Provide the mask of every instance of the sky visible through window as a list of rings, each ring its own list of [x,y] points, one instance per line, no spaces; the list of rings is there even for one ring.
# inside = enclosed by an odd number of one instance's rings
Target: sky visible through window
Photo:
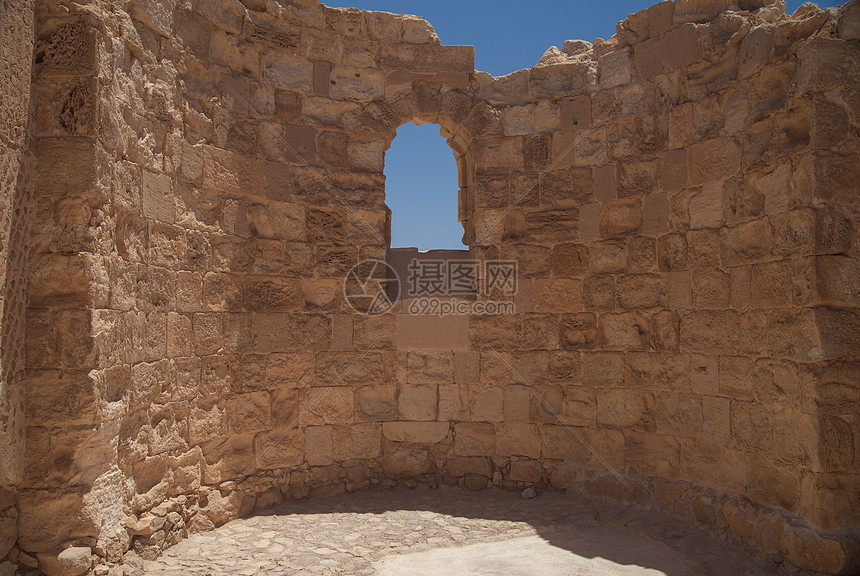
[[[326,5],[407,14],[416,14],[428,20],[434,27],[443,44],[476,46],[476,69],[498,76],[534,66],[549,46],[561,46],[566,39],[608,38],[614,34],[616,23],[630,14],[655,4],[658,0],[613,0],[605,2],[586,2],[566,0],[532,0],[528,2],[509,0],[322,0]],[[439,126],[431,125],[418,127],[408,124],[401,128],[386,156],[386,201],[392,212],[392,247],[417,247],[422,250],[435,249],[465,249],[461,242],[463,230],[457,219],[457,172],[453,153],[439,134]],[[788,0],[788,12],[792,13],[802,4],[802,0]],[[837,6],[839,1],[824,1],[819,6]]]

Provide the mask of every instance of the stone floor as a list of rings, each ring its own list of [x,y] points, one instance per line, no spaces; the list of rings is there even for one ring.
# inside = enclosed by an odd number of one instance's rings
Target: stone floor
[[[295,502],[260,515],[234,521],[211,532],[193,535],[144,567],[146,575],[238,576],[275,575],[437,575],[513,576],[539,574],[543,576],[578,575],[775,575],[740,551],[728,548],[699,531],[654,512],[642,512],[556,493],[545,494],[526,501],[516,493],[493,491],[474,493],[451,489],[402,492],[363,492],[330,499]]]

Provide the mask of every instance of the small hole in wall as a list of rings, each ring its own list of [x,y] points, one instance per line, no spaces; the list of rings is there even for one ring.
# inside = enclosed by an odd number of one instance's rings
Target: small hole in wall
[[[422,251],[443,249],[448,250],[466,250],[462,241],[464,230],[458,219],[458,202],[459,190],[457,164],[453,152],[439,133],[440,127],[434,124],[418,126],[410,123],[398,128],[396,136],[385,156],[386,204],[391,210],[391,248],[417,248]]]

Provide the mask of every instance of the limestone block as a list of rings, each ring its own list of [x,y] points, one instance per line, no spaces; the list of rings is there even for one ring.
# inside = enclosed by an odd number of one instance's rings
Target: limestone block
[[[522,138],[494,138],[492,139],[482,139],[475,142],[474,147],[475,162],[479,172],[506,172],[522,170],[524,166],[523,143]]]
[[[43,76],[58,75],[87,75],[92,73],[96,67],[96,31],[88,26],[83,20],[78,18],[55,25],[50,34],[38,39],[36,46],[37,60],[38,64],[35,68]]]
[[[646,196],[642,199],[642,234],[662,234],[669,231],[669,203],[665,192],[655,192]]]
[[[384,376],[382,355],[375,353],[365,353],[360,355],[352,352],[323,352],[316,355],[315,377],[323,385],[339,382],[345,385],[360,384],[364,385],[383,382]]]
[[[566,98],[561,101],[561,129],[563,130],[588,128],[592,123],[592,114],[591,99],[587,96],[584,95]]]
[[[589,267],[591,272],[595,274],[613,274],[623,272],[626,268],[628,258],[627,247],[627,242],[622,240],[607,240],[609,241],[594,242],[589,245]]]
[[[587,247],[583,244],[571,243],[557,244],[553,249],[551,255],[551,268],[554,277],[559,278],[578,277],[585,274],[587,263]]]
[[[493,456],[496,452],[495,446],[496,440],[495,428],[492,424],[476,423],[459,423],[454,426],[454,452],[459,456]]]
[[[306,422],[316,424],[346,424],[354,422],[355,412],[355,405],[354,390],[345,386],[337,386],[333,387],[315,387],[308,390],[299,391],[300,411],[304,416]]]
[[[625,198],[647,195],[655,191],[659,187],[660,171],[659,163],[655,161],[633,161],[620,163],[617,170],[618,186],[618,197]]]
[[[800,61],[800,68],[797,75],[798,91],[803,92],[818,90],[839,90],[848,83],[857,81],[858,71],[860,67],[860,58],[852,43],[843,41],[834,38],[816,37],[805,44],[799,55]]]
[[[474,46],[446,46],[431,44],[385,44],[381,49],[379,57],[379,66],[386,69],[416,72],[433,72],[452,73],[463,72],[470,73],[474,72]]]
[[[517,460],[512,462],[508,479],[514,482],[523,482],[532,484],[540,482],[543,474],[543,468],[539,462],[531,460]]]
[[[554,313],[577,312],[582,310],[581,281],[574,279],[557,279],[553,280],[536,280],[534,287],[534,312]]]
[[[616,304],[617,294],[616,286],[614,277],[609,276],[605,277],[588,277],[583,280],[583,301],[584,309],[588,311],[598,311],[613,310]]]
[[[738,316],[734,311],[725,310],[703,311],[691,311],[681,316],[680,337],[682,350],[703,353],[726,353],[730,354],[739,350],[739,321]]]
[[[680,460],[680,447],[677,439],[667,434],[642,431],[631,431],[626,436],[626,448],[625,452],[626,460],[633,470],[643,474],[654,475],[663,478],[675,478],[679,476]]]
[[[305,458],[310,466],[325,466],[333,463],[333,454],[332,427],[328,426],[313,426],[305,429]]]
[[[76,425],[93,425],[97,419],[97,394],[94,382],[84,373],[74,371],[32,370],[27,372],[24,404],[27,417],[47,425],[65,426]]]
[[[368,460],[378,458],[381,450],[381,426],[374,424],[353,424],[348,427],[335,427],[332,432],[334,460],[340,462],[357,459]]]
[[[541,447],[540,435],[536,426],[531,424],[519,423],[510,423],[499,426],[496,444],[497,446],[497,454],[507,457],[514,456],[518,456],[536,459],[540,457]]]
[[[411,384],[443,384],[453,382],[454,356],[449,352],[432,352],[423,350],[407,353],[407,376],[406,381]]]
[[[537,67],[531,70],[530,84],[532,96],[536,98],[551,98],[557,94],[580,92],[587,83],[593,83],[595,72],[589,63],[574,63],[570,64],[562,64]]]
[[[672,27],[674,11],[674,3],[669,0],[665,0],[652,6],[647,9],[648,21],[648,26],[651,37],[657,37],[665,33]]]
[[[622,313],[620,314],[602,314],[599,319],[598,328],[598,342],[601,347],[616,348],[623,348],[627,350],[643,349],[649,347],[649,333],[650,323],[648,317],[640,313]]]
[[[401,419],[415,421],[426,421],[436,419],[437,413],[437,387],[429,385],[405,385],[400,388],[397,400],[398,411]]]
[[[227,417],[231,432],[238,434],[268,429],[271,425],[271,411],[270,394],[266,392],[256,392],[237,396],[227,401]]]
[[[838,541],[828,539],[806,526],[791,526],[786,529],[783,538],[783,544],[787,557],[795,566],[815,572],[836,574],[841,572],[848,562],[848,556]]]
[[[333,66],[331,73],[329,92],[332,98],[338,100],[350,100],[362,102],[370,102],[384,93],[386,77],[384,71],[372,69],[359,69],[343,66]]]
[[[573,350],[588,349],[593,348],[597,340],[597,331],[596,320],[594,314],[588,313],[580,313],[582,314],[568,315],[563,316],[559,328],[559,339],[563,348],[567,350]]]
[[[643,223],[642,208],[641,202],[636,199],[623,200],[606,202],[601,207],[599,224],[601,237],[610,238],[628,235],[638,232]]]
[[[277,311],[294,311],[301,310],[303,301],[300,290],[300,283],[296,280],[276,277],[260,276],[247,276],[243,282],[245,308],[252,311],[266,312]]]
[[[423,444],[437,444],[445,440],[450,434],[449,423],[445,422],[385,422],[383,425],[383,434],[386,439],[396,442],[403,442]]]
[[[639,236],[630,239],[628,246],[628,255],[627,272],[635,274],[657,272],[657,260],[656,239]]]
[[[293,429],[285,433],[278,430],[257,435],[254,440],[254,453],[257,468],[263,470],[271,470],[295,467],[300,465],[305,460],[306,446],[304,439],[304,433],[300,430]],[[318,457],[318,453],[314,453],[314,457]],[[308,430],[315,430],[314,426]],[[308,458],[310,464],[310,454]]]
[[[654,418],[650,413],[653,409],[647,396],[640,392],[618,389],[609,389],[601,392],[597,397],[596,417],[598,425],[628,429],[632,428],[641,429],[645,423],[645,418]]]
[[[632,56],[632,50],[628,48],[614,51],[601,57],[598,62],[599,78],[600,84],[602,88],[610,88],[630,83],[632,76],[633,61]]]
[[[259,195],[263,189],[262,184],[263,171],[258,161],[235,153],[210,146],[203,146],[203,186],[215,190],[230,194],[247,195]]]
[[[80,576],[87,572],[90,568],[92,563],[92,550],[88,547],[68,547],[57,555],[47,554],[42,553],[38,554],[39,566],[42,572],[48,576]]]
[[[731,279],[730,274],[726,273],[714,268],[706,268],[692,271],[692,289],[693,307],[698,308],[730,308],[730,283]]]
[[[618,23],[616,28],[619,39],[624,45],[632,45],[639,41],[648,40],[650,33],[648,10],[644,9],[630,15],[624,20]]]
[[[475,351],[458,351],[454,353],[454,383],[461,385],[466,385],[478,382],[480,370],[479,353]]]
[[[605,352],[590,351],[582,353],[582,383],[588,386],[622,386],[624,382],[625,372],[624,357],[622,353],[616,352]]]
[[[713,180],[722,180],[730,178],[736,174],[740,167],[740,149],[735,141],[725,138],[717,138],[694,144],[688,149],[689,176],[691,185],[700,185]]]
[[[730,266],[750,263],[764,259],[771,252],[772,236],[772,229],[765,220],[757,220],[751,222],[738,225],[721,232],[720,244],[722,261],[724,265]]]
[[[676,437],[687,438],[698,438],[702,436],[703,424],[703,415],[702,400],[700,396],[692,394],[659,394],[656,399],[656,425],[658,433],[670,434]]]
[[[473,420],[479,422],[488,422],[495,423],[504,421],[505,416],[504,414],[503,391],[496,388],[476,391],[470,404],[470,412]]]
[[[618,304],[621,309],[627,310],[663,308],[667,305],[667,291],[664,277],[655,275],[627,275],[617,278],[616,283],[618,294]]]

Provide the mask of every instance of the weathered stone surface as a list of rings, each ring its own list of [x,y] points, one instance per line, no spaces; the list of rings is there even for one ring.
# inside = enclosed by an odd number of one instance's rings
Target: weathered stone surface
[[[825,11],[806,4],[790,17],[776,0],[682,0],[661,2],[620,21],[615,38],[551,47],[535,67],[498,78],[474,70],[474,48],[444,45],[422,18],[324,6],[316,1],[121,2],[111,7],[25,0],[14,10],[2,8],[5,41],[0,53],[0,294],[3,339],[0,386],[0,557],[48,573],[78,571],[93,553],[107,561],[152,559],[186,535],[282,501],[382,486],[456,483],[467,488],[564,488],[665,509],[792,570],[843,570],[847,530],[856,526],[856,376],[858,280],[856,186],[858,176],[856,2]],[[452,265],[479,262],[476,285],[443,302],[446,314],[417,314],[413,299],[391,302],[393,278],[346,278],[359,261],[398,259],[388,247],[395,215],[386,207],[385,156],[400,125],[438,123],[459,167],[458,215],[469,251],[423,254]],[[490,262],[517,262],[516,286],[497,284]],[[71,544],[82,551],[63,569],[54,555]],[[378,306],[368,316],[352,298],[363,289]],[[410,280],[406,264],[397,268],[402,289]]]

